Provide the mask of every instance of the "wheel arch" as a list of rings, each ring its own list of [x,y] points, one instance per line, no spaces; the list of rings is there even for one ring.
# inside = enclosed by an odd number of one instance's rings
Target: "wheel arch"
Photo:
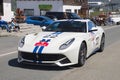
[[[98,52],[103,52],[105,44],[105,33],[103,32],[101,36],[100,44],[99,47]]]
[[[88,51],[87,42],[84,40],[83,40],[80,45],[79,48],[79,52],[80,50],[82,42],[83,43],[85,43],[86,49],[88,53]],[[87,53],[86,54],[87,56]],[[79,57],[78,56],[78,58],[79,58]]]
[[[87,43],[84,39],[81,44],[84,43],[85,43],[87,49],[88,51]]]
[[[78,63],[75,65],[78,67],[80,67],[84,65],[86,63],[82,64],[83,63],[79,62],[80,58],[80,54],[79,52],[78,58]],[[83,40],[80,45],[79,51],[80,51],[82,43],[83,45],[83,42],[86,48],[86,52],[87,50],[87,42],[84,40]],[[87,51],[86,54],[87,56]]]

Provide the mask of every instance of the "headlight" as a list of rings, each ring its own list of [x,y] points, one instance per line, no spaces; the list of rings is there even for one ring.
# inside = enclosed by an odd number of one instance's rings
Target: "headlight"
[[[74,42],[75,38],[73,38],[69,40],[60,46],[59,49],[62,50],[67,48]]]
[[[19,47],[23,47],[25,42],[25,37],[21,38],[21,39],[19,43]]]

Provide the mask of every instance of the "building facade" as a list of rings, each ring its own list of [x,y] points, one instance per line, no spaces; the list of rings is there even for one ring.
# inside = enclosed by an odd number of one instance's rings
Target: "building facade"
[[[63,4],[62,0],[17,0],[17,8],[21,8],[19,9],[23,10],[24,14],[27,16],[37,16],[45,14],[44,13],[44,11],[49,11],[49,10],[52,11],[62,11],[63,10],[63,6],[62,8]],[[40,8],[43,6],[43,7],[47,7],[51,6],[50,9],[45,10],[47,9],[44,9]],[[42,9],[42,13],[41,11]]]
[[[32,15],[37,16],[42,14],[43,15],[44,15],[44,11],[48,11],[63,12],[71,12],[79,14],[81,16],[86,16],[87,12],[88,7],[87,9],[86,5],[87,7],[87,0],[17,0],[17,8],[21,8],[19,9],[23,10],[24,14],[27,15]],[[42,8],[43,6],[47,8],[48,7],[50,8],[48,9],[44,9]]]
[[[0,16],[1,16],[3,20],[7,21],[11,21],[11,19],[13,16],[13,14],[11,6],[11,0],[0,0]]]
[[[81,6],[79,10],[78,8],[78,10],[74,9],[75,11],[73,12],[76,12],[77,10],[77,12],[80,16],[84,18],[89,16],[88,12],[89,13],[88,9],[89,10],[88,4],[88,0],[63,0],[64,5],[70,5],[77,6]]]

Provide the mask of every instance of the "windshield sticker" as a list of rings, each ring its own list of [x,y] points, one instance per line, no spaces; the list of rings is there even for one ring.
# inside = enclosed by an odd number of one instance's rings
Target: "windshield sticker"
[[[49,35],[44,36],[44,38],[54,38],[58,36],[58,35],[62,33],[63,32],[55,32]]]

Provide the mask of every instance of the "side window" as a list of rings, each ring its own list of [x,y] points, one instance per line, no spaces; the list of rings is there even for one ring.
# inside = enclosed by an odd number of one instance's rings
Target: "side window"
[[[44,19],[39,17],[38,20],[39,21],[43,21]]]
[[[96,27],[96,25],[92,22],[90,23],[93,25],[91,26]]]
[[[88,23],[88,31],[92,29],[94,27],[96,27],[94,23],[90,21]]]
[[[69,13],[66,13],[69,20],[70,19],[72,18],[72,15]]]
[[[38,17],[33,17],[30,19],[38,21],[43,21],[45,19]]]
[[[54,30],[59,29],[60,28],[59,24],[60,25],[59,23],[56,23],[52,25],[51,29]]]
[[[66,9],[65,11],[67,12],[71,12],[71,9]]]

